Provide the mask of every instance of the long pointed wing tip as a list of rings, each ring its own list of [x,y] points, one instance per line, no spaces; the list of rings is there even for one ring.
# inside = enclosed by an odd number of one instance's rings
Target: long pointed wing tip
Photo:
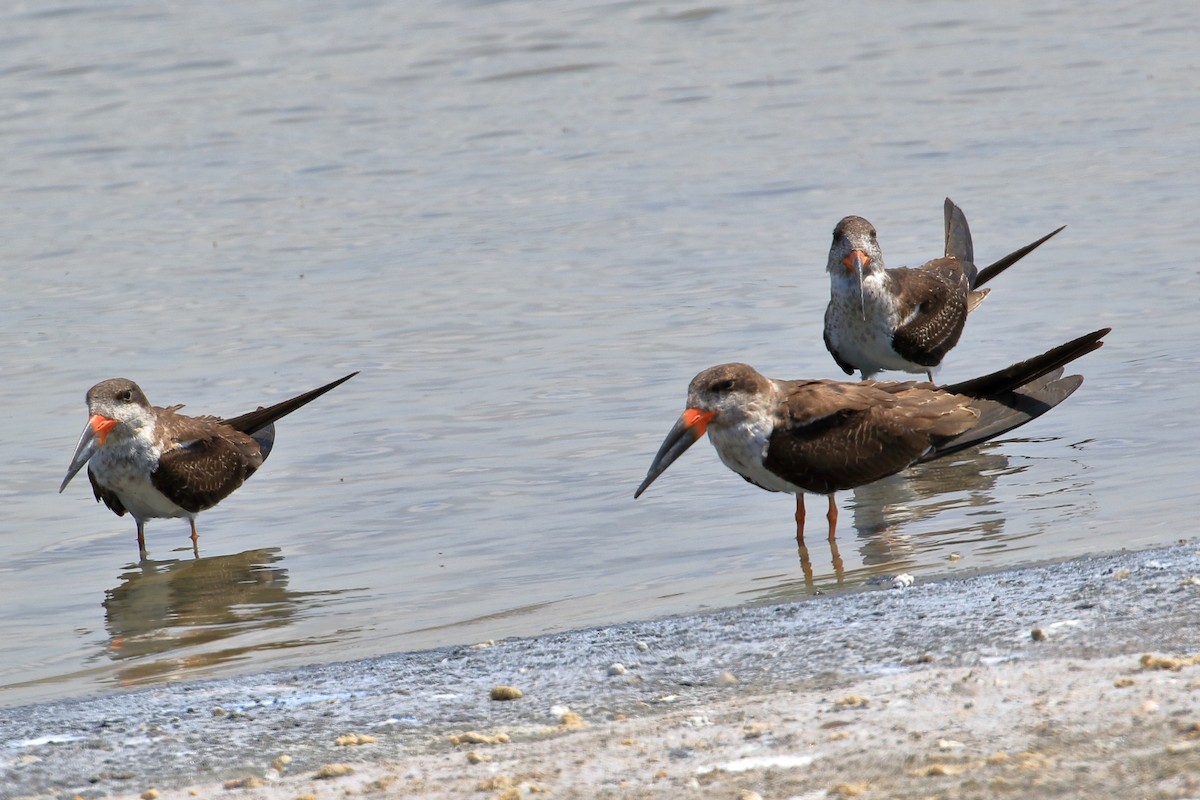
[[[1092,332],[1081,337],[1078,341],[1082,343],[1090,343],[1092,347],[1086,352],[1091,352],[1105,346],[1104,337],[1108,335],[1112,329],[1111,327],[1105,327]]]

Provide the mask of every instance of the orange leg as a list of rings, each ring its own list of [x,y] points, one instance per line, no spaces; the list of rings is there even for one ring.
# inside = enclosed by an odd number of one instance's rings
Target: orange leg
[[[796,509],[795,513],[796,531],[796,538],[798,543],[803,545],[804,541],[804,530],[806,513],[805,512],[804,498],[803,494],[796,494]]]
[[[194,518],[189,520],[191,525],[191,538],[193,545],[193,551],[194,557],[198,558],[198,534],[197,532]]]
[[[136,519],[137,533],[137,538],[139,549],[139,554],[143,556],[146,554],[146,549],[144,539],[144,521],[140,519]]]
[[[834,493],[828,494],[828,507],[827,518],[829,527],[828,530],[828,539],[831,543],[835,541],[835,535],[836,525],[838,518],[838,511]]]

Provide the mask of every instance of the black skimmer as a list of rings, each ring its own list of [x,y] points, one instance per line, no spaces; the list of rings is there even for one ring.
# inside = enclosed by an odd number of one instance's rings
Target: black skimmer
[[[704,370],[690,382],[686,409],[662,443],[635,498],[707,431],[723,463],[748,481],[766,490],[796,494],[797,539],[803,541],[804,492],[828,495],[829,540],[833,542],[838,512],[833,493],[867,484],[900,471],[913,464],[946,456],[999,436],[1044,414],[1074,392],[1082,382],[1082,375],[1063,376],[1063,366],[1100,347],[1110,328],[1104,328],[1052,349],[1039,356],[979,378],[940,387],[927,382],[846,382],[826,380],[770,380],[746,364],[725,364]]]
[[[228,420],[212,416],[191,417],[176,412],[184,406],[153,407],[137,384],[123,377],[102,381],[87,391],[86,400],[90,414],[60,489],[60,494],[85,463],[97,502],[102,500],[118,517],[130,512],[136,521],[139,550],[145,554],[144,525],[149,518],[188,518],[194,550],[197,542],[195,515],[218,504],[252,475],[268,457],[274,443],[274,422],[352,378],[356,372],[296,397]]]
[[[842,219],[835,228],[827,263],[832,295],[825,314],[824,339],[827,349],[847,375],[859,370],[864,380],[885,369],[927,374],[930,381],[947,352],[957,344],[968,316],[991,290],[980,287],[1062,230],[1064,226],[980,270],[974,263],[972,237],[962,210],[947,197],[945,201],[945,255],[915,268],[886,269],[874,226],[863,217],[851,216]]]

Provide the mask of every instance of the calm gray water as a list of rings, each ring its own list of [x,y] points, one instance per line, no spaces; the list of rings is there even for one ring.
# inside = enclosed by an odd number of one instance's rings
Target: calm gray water
[[[800,598],[900,572],[929,577],[1165,543],[1195,536],[1197,340],[1200,82],[1193,6],[1177,3],[845,3],[298,3],[6,4],[0,12],[0,216],[4,431],[0,440],[0,705],[139,684],[533,633],[740,603]],[[702,442],[636,502],[631,497],[699,369],[741,359],[776,377],[841,377],[821,342],[829,231],[850,212],[872,219],[892,267],[940,255],[943,196],[965,208],[984,264],[1060,225],[1068,229],[999,279],[939,377],[951,382],[998,368],[1105,324],[1115,328],[1106,347],[1077,364],[1088,380],[1069,402],[1008,440],[842,495],[838,563],[819,534],[802,560],[792,536],[791,497],[761,492],[726,470]],[[231,416],[360,369],[362,375],[281,423],[272,459],[241,491],[199,518],[201,560],[193,560],[184,520],[151,521],[148,562],[138,563],[133,524],[94,502],[85,477],[56,493],[85,417],[84,391],[113,375],[137,379],[154,403]]]

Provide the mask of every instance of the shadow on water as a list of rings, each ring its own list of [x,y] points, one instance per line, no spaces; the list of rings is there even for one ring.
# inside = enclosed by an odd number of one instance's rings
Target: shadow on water
[[[809,545],[799,544],[797,549],[802,576],[790,576],[774,585],[749,591],[763,601],[782,602],[828,591],[860,586],[926,562],[919,553],[931,538],[939,545],[976,543],[1003,538],[1006,517],[996,509],[995,486],[999,477],[1021,473],[1025,468],[1011,465],[1008,456],[995,451],[996,442],[913,468],[904,472],[839,495],[839,501],[849,510],[854,534],[852,541],[829,542],[822,536],[808,543],[820,553],[829,546],[830,569],[815,569]],[[917,523],[934,519],[950,510],[960,510],[955,527],[931,532],[923,531],[919,537],[906,531]],[[839,548],[851,544],[857,549],[862,566],[846,573]],[[841,528],[838,536],[845,537],[849,530]]]
[[[160,680],[223,663],[256,652],[331,643],[338,637],[276,638],[268,633],[287,628],[322,600],[348,591],[297,592],[288,587],[288,570],[278,565],[284,560],[279,548],[271,547],[212,557],[158,560],[146,559],[131,565],[120,577],[120,584],[104,593],[105,624],[108,634],[103,654],[113,661],[126,663],[116,671],[115,682],[125,686]]]

